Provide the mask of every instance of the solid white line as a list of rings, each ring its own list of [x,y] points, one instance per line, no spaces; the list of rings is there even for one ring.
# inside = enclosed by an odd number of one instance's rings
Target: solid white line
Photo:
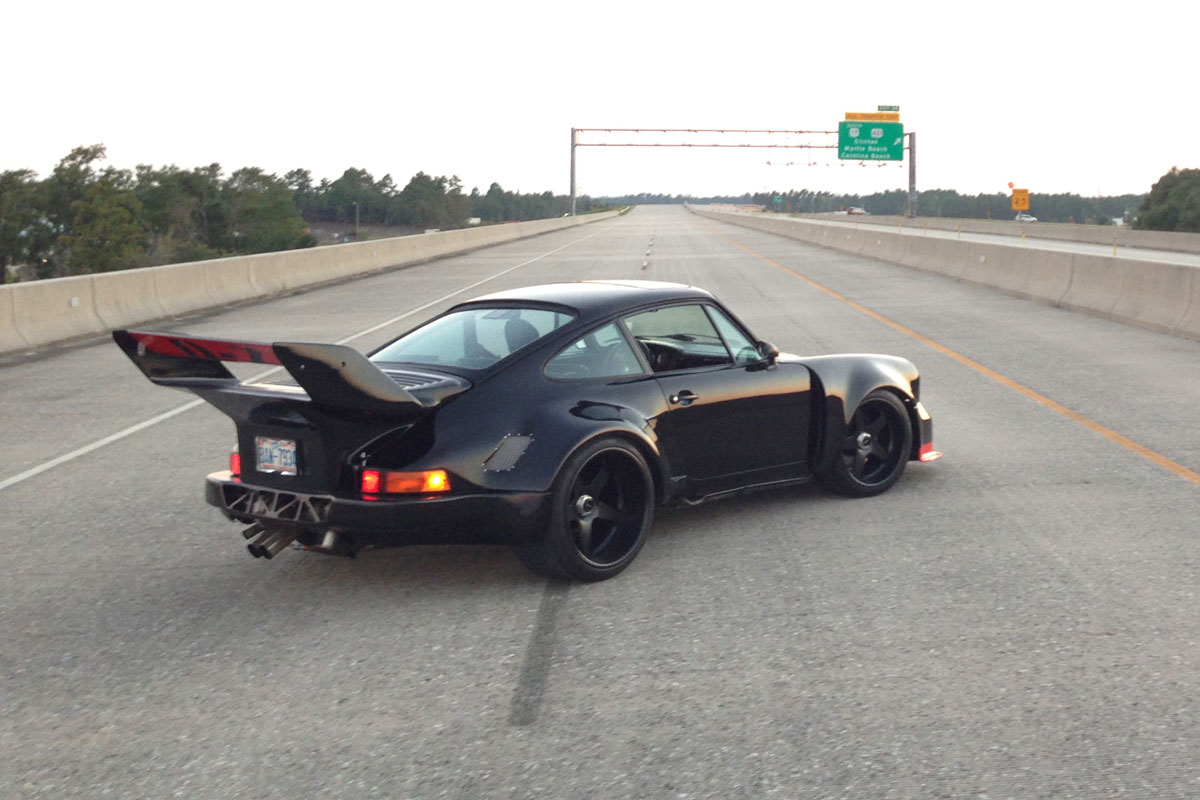
[[[197,399],[65,454],[9,478],[0,481],[0,491],[13,486],[49,470],[134,434],[196,407],[203,405],[205,401]],[[345,344],[394,324],[408,317],[444,302],[449,299],[550,256],[578,243],[594,237],[602,231],[598,231],[503,270],[364,330],[338,341],[337,344]],[[283,368],[276,367],[247,379],[251,382],[259,380]]]
[[[0,491],[107,445],[120,440],[139,431],[152,426],[193,408],[203,405],[204,401],[197,399],[177,408],[154,417],[58,457],[0,482]]]

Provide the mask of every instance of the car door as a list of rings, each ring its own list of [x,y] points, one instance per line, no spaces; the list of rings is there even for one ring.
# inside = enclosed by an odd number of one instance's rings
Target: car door
[[[656,433],[678,479],[686,475],[689,492],[703,494],[806,474],[810,417],[810,374],[803,365],[775,365],[762,358],[752,338],[718,307],[707,302],[667,306],[629,316],[622,321],[645,354],[668,401],[668,410],[657,420]]]

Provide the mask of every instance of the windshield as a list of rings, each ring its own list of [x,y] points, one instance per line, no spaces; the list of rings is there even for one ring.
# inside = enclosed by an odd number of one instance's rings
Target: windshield
[[[372,355],[371,360],[377,362],[401,362],[472,369],[484,369],[513,353],[529,345],[570,321],[574,315],[565,311],[540,308],[518,308],[474,307],[451,312],[435,319],[403,336]]]

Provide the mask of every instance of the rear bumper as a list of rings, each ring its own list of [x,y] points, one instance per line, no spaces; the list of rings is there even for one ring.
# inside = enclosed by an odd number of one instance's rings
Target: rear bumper
[[[419,544],[512,544],[526,541],[546,528],[550,494],[534,492],[482,493],[434,497],[364,500],[267,488],[235,481],[229,471],[209,474],[206,480],[206,500],[231,519],[247,522],[260,522],[271,527],[290,526],[318,536],[330,530],[349,535],[358,546],[386,547]]]

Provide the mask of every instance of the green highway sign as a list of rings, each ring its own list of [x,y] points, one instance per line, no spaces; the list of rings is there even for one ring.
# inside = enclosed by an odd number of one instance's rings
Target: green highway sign
[[[904,159],[904,139],[903,124],[898,122],[844,121],[839,123],[838,152],[838,159],[869,161],[898,161]]]

